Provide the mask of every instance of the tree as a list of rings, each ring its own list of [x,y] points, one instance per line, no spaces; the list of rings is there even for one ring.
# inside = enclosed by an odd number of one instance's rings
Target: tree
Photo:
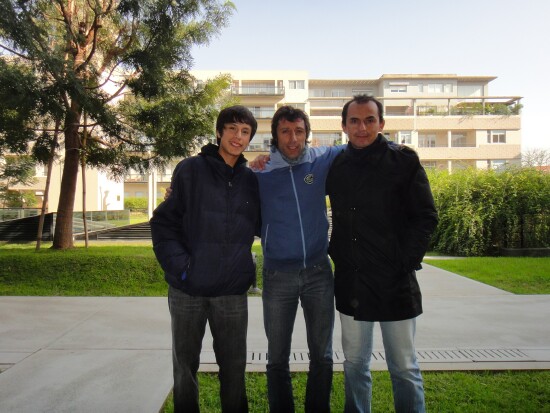
[[[522,154],[522,165],[526,167],[541,167],[546,166],[546,167],[550,166],[550,150],[546,149],[530,149],[523,153]]]
[[[10,55],[1,74],[28,80],[14,96],[21,101],[10,109],[12,120],[0,128],[0,147],[15,153],[29,153],[46,157],[53,143],[53,124],[61,119],[63,132],[63,169],[53,248],[72,248],[72,221],[78,172],[84,155],[88,166],[106,169],[120,177],[130,166],[141,170],[162,165],[172,158],[188,155],[197,138],[211,133],[216,110],[215,100],[229,80],[223,77],[199,86],[189,74],[192,61],[190,50],[193,45],[205,44],[225,25],[234,7],[231,2],[220,3],[212,0],[0,0],[0,49]],[[84,145],[82,121],[84,112],[88,120],[87,140]]]
[[[25,202],[25,198],[27,194],[23,192],[9,189],[15,185],[28,185],[34,182],[35,161],[30,156],[22,156],[20,157],[8,157],[2,160],[0,164],[0,200],[2,201],[2,205],[10,207],[16,206],[21,207]]]

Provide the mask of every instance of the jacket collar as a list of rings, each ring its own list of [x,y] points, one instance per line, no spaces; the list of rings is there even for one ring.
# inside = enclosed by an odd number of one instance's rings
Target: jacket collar
[[[219,153],[219,146],[211,143],[209,143],[201,148],[200,156],[208,157],[212,157],[222,162],[226,165],[225,161]],[[234,166],[234,168],[238,167],[238,166],[247,162],[246,158],[241,153]]]

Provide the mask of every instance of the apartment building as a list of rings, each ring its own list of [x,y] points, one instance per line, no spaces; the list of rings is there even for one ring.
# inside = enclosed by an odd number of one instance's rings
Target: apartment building
[[[521,142],[520,96],[494,96],[489,94],[489,84],[497,77],[487,76],[461,76],[453,74],[385,74],[376,79],[310,79],[306,71],[229,71],[233,78],[231,93],[239,98],[242,104],[250,108],[259,120],[258,134],[248,148],[249,152],[267,152],[270,139],[270,117],[279,106],[287,104],[302,108],[309,114],[312,128],[311,145],[331,145],[347,141],[341,129],[341,111],[344,103],[354,95],[363,93],[377,97],[384,105],[386,123],[384,133],[391,140],[410,146],[415,149],[426,167],[452,170],[467,167],[485,168],[520,162]],[[213,71],[198,71],[193,74],[200,79],[207,79],[221,72]]]
[[[96,169],[88,168],[86,172],[86,211],[99,211],[124,210],[124,182],[115,180],[110,177],[108,173]],[[39,207],[41,206],[44,198],[44,190],[46,186],[47,167],[43,165],[36,165],[34,181],[31,185],[14,185],[11,189],[25,192],[29,191],[33,192]],[[53,164],[52,170],[48,204],[48,212],[54,212],[57,210],[61,187],[62,170],[63,166],[62,162],[58,161]],[[75,202],[74,211],[82,211],[83,201],[83,187],[82,174],[79,173],[75,195]]]
[[[271,139],[270,121],[277,108],[283,105],[290,105],[303,109],[309,114],[312,130],[310,141],[311,146],[334,145],[347,142],[347,138],[341,128],[341,113],[343,105],[354,95],[365,94],[377,97],[384,104],[385,122],[384,133],[388,139],[415,148],[425,168],[453,170],[469,167],[484,168],[497,168],[506,164],[519,163],[521,155],[521,96],[492,96],[489,92],[489,83],[497,78],[490,76],[461,76],[454,74],[385,74],[375,79],[310,79],[307,71],[253,71],[210,70],[192,72],[197,79],[205,81],[222,73],[230,73],[233,80],[229,91],[243,105],[250,109],[258,121],[258,131],[244,154],[250,161],[259,154],[268,152]],[[125,184],[125,196],[144,196],[147,192],[147,175],[130,175]],[[155,191],[160,198],[171,176],[169,168],[156,176],[157,186]]]

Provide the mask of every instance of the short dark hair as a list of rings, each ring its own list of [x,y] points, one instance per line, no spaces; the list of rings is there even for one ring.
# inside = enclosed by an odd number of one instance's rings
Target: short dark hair
[[[302,110],[288,105],[280,107],[275,113],[272,119],[271,124],[271,132],[272,136],[271,145],[275,147],[278,147],[277,127],[280,120],[282,119],[286,120],[290,122],[294,122],[301,119],[304,121],[306,132],[306,140],[309,136],[311,128],[308,115]]]
[[[220,142],[220,138],[223,134],[225,124],[230,123],[244,123],[249,125],[252,129],[250,139],[251,141],[254,136],[257,130],[257,122],[251,111],[247,108],[243,106],[239,105],[235,105],[222,109],[218,116],[216,124],[216,130],[218,133],[217,140],[218,146]]]
[[[364,104],[369,102],[373,102],[377,105],[378,109],[379,117],[379,122],[384,122],[383,111],[383,104],[372,96],[367,95],[363,94],[358,95],[354,95],[352,99],[345,104],[342,111],[342,124],[346,126],[346,121],[347,117],[348,109],[351,103]]]

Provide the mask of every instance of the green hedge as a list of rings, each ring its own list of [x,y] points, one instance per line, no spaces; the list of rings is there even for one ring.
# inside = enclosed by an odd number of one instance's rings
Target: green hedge
[[[454,172],[430,171],[428,173],[440,221],[432,239],[431,249],[442,253],[463,256],[497,255],[499,248],[533,248],[550,247],[550,174],[530,168],[514,168],[503,170],[479,170],[474,168]]]
[[[125,197],[124,202],[124,208],[133,211],[147,210],[148,206],[148,198],[144,197]]]

